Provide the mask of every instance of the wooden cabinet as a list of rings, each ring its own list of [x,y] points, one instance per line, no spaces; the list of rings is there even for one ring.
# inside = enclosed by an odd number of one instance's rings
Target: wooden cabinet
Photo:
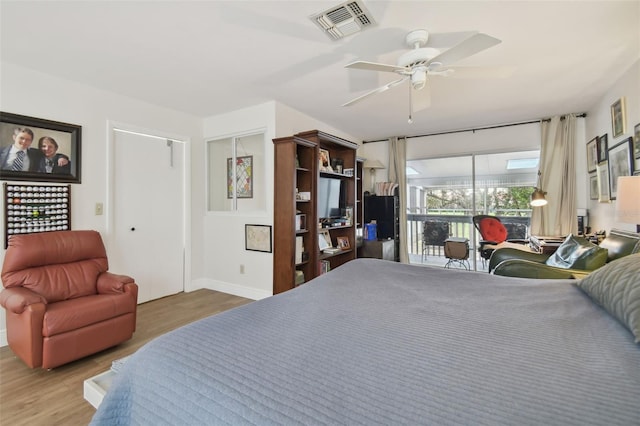
[[[294,288],[303,278],[305,282],[317,277],[326,265],[333,269],[356,257],[356,225],[358,221],[356,159],[357,144],[319,131],[309,131],[286,137],[274,139],[274,236],[273,259],[273,290],[275,294]],[[328,218],[321,218],[318,212],[319,183],[323,182],[339,182],[341,208]],[[320,251],[318,234],[320,230],[327,230],[333,247],[338,246],[338,237],[347,241],[349,247],[333,254]],[[323,167],[321,163],[321,151],[329,155],[330,159],[339,160],[343,169],[340,173]]]

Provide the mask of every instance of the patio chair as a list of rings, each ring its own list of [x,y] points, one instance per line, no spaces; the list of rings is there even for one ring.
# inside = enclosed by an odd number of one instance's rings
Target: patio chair
[[[441,250],[444,246],[445,242],[450,236],[450,226],[449,222],[436,220],[428,220],[423,222],[422,256],[422,260],[424,261],[428,253],[428,248],[431,247],[433,255],[435,255],[435,249],[438,248],[438,256],[441,256]]]
[[[506,226],[498,217],[489,215],[477,215],[473,217],[474,226],[482,236],[479,242],[479,252],[482,259],[483,267],[490,258],[495,248],[491,247],[506,241],[514,243],[526,244],[529,241],[525,238],[509,238],[509,231]],[[525,224],[511,223],[509,224],[513,236],[518,233],[522,234],[524,225],[524,237],[526,237],[526,228]]]

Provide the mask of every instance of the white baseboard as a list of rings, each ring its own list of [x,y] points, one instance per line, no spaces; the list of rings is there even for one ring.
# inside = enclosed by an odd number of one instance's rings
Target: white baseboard
[[[260,300],[272,296],[272,292],[243,286],[210,279],[203,278],[201,279],[193,280],[190,285],[186,286],[185,291],[190,292],[199,289],[204,288],[222,292],[254,300]]]
[[[0,329],[0,347],[7,346],[8,346],[7,336],[6,329],[2,329],[1,331]]]

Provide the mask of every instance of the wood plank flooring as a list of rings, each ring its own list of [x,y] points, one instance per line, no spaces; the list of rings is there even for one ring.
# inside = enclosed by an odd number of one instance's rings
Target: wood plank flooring
[[[204,289],[188,293],[182,293],[138,305],[137,328],[132,339],[118,346],[49,371],[41,369],[30,369],[20,359],[15,356],[8,346],[0,348],[0,424],[17,426],[86,425],[90,422],[95,410],[83,397],[83,384],[84,380],[109,369],[112,361],[130,354],[152,339],[176,328],[202,318],[251,302],[251,300],[219,292]]]

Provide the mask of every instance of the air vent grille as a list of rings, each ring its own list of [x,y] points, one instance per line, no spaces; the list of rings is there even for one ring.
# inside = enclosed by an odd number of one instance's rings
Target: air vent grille
[[[333,40],[338,40],[350,35],[361,31],[375,24],[375,21],[369,12],[360,0],[356,0],[339,5],[328,10],[314,15],[310,17],[321,29],[325,33]]]

